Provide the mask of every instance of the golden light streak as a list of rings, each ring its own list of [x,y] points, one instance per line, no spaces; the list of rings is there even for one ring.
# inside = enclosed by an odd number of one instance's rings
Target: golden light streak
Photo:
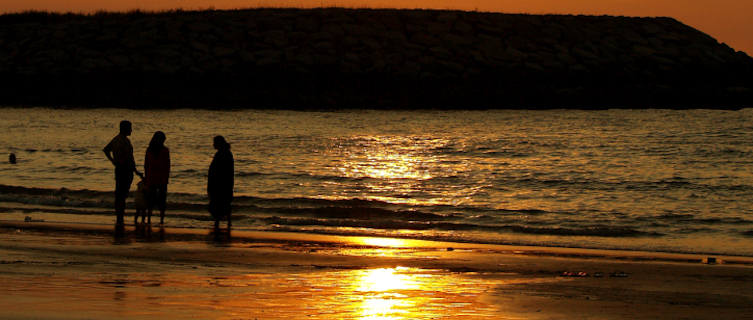
[[[358,280],[359,284],[358,291],[368,295],[360,305],[361,319],[390,319],[394,320],[411,318],[408,310],[412,308],[416,303],[415,299],[406,299],[406,295],[400,293],[400,291],[420,289],[420,285],[410,274],[401,272],[408,268],[396,267],[398,268],[385,268],[365,270]]]
[[[368,237],[370,238],[363,238],[358,240],[366,245],[384,247],[396,248],[397,247],[405,247],[409,245],[409,240],[398,239],[392,238],[374,238]]]

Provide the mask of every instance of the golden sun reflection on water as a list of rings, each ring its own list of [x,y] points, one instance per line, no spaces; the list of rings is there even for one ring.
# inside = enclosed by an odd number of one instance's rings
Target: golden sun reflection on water
[[[360,178],[364,177],[380,179],[405,179],[422,180],[431,179],[432,175],[428,172],[419,168],[422,163],[427,160],[411,155],[395,153],[376,153],[368,155],[366,161],[358,162],[354,162],[345,167],[340,168],[341,173],[348,177],[355,178]]]
[[[443,151],[455,142],[449,138],[439,137],[433,135],[418,135],[354,136],[341,138],[330,148],[326,151],[333,160],[332,165],[327,167],[326,172],[310,173],[314,175],[319,174],[334,175],[347,181],[339,194],[332,196],[318,196],[327,199],[347,199],[356,198],[397,204],[420,205],[459,205],[472,200],[474,194],[482,193],[488,185],[489,175],[482,175],[472,178],[473,183],[467,184],[468,175],[477,167],[489,171],[481,164],[468,162],[464,156],[450,155]]]

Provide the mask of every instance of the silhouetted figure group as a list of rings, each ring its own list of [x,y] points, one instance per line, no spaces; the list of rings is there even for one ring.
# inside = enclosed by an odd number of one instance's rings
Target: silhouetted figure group
[[[143,179],[138,184],[135,200],[136,213],[134,217],[134,226],[138,223],[139,215],[142,223],[151,224],[152,209],[156,206],[160,211],[160,225],[164,224],[167,188],[171,166],[169,149],[165,146],[166,136],[162,131],[155,132],[145,153],[144,168],[145,175],[138,171],[134,160],[132,144],[128,138],[132,132],[132,124],[124,119],[120,124],[120,132],[104,147],[103,151],[108,159],[112,162],[115,168],[115,193],[116,233],[124,227],[125,204],[133,179],[134,173]],[[220,220],[227,219],[228,231],[231,225],[231,204],[233,197],[234,175],[234,161],[230,146],[222,136],[215,136],[213,143],[214,147],[217,151],[209,168],[207,190],[209,198],[209,211],[215,221],[215,229],[218,229]]]

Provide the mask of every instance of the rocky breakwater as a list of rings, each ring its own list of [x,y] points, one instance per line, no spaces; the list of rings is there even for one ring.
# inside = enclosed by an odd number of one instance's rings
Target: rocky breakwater
[[[634,107],[704,107],[733,108],[753,105],[753,59],[674,19],[600,16],[525,15],[429,10],[356,10],[334,9],[262,9],[223,11],[181,11],[157,13],[102,13],[91,15],[32,13],[0,15],[0,105],[54,105],[151,107],[346,108],[355,107],[391,108]]]

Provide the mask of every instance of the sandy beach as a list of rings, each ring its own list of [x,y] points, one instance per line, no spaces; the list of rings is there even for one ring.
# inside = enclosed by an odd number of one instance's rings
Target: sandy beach
[[[0,314],[3,319],[153,319],[178,318],[227,319],[661,319],[753,319],[753,259],[741,257],[719,257],[710,265],[704,256],[638,252],[492,245],[287,233],[236,231],[214,235],[207,229],[126,227],[124,238],[115,238],[113,225],[1,221],[0,226],[0,280],[3,284]]]
[[[516,12],[497,8],[461,8],[435,3],[425,8],[389,1],[352,7],[291,1],[268,8],[254,3],[194,8],[186,2],[206,0],[163,0],[166,11],[146,11],[134,0],[116,0],[135,11],[73,10],[73,4],[41,5],[22,12],[0,3],[0,133],[0,221],[0,319],[40,319],[749,319],[753,317],[753,57],[714,38],[713,30],[674,14],[635,14],[629,9],[561,12],[554,10]],[[735,26],[729,14],[704,8],[703,15]],[[730,4],[717,3],[707,7],[753,13]]]

